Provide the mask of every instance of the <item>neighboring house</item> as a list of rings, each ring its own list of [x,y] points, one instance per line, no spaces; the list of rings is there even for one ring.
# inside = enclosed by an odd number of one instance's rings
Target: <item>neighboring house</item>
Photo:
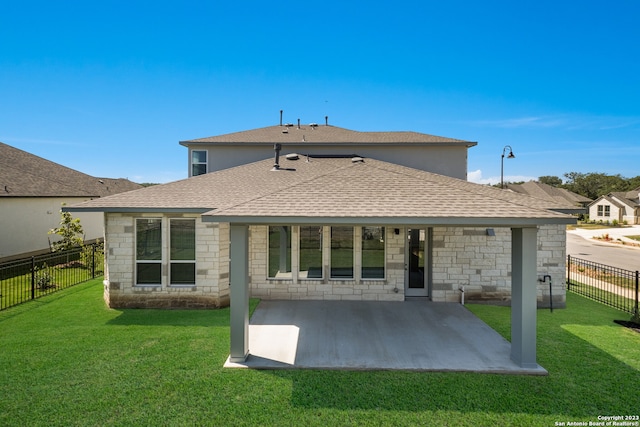
[[[266,299],[357,300],[402,301],[415,298],[436,301],[460,301],[462,288],[466,299],[512,303],[512,357],[522,365],[535,365],[535,305],[564,306],[565,227],[576,220],[560,211],[571,206],[465,181],[466,151],[474,143],[409,132],[355,132],[330,126],[278,126],[186,142],[194,176],[205,163],[207,173],[178,181],[81,203],[64,209],[73,212],[104,212],[106,257],[104,295],[110,307],[219,307],[231,304],[231,361],[242,361],[247,355],[248,296]],[[232,162],[250,161],[252,151],[259,151],[263,160],[227,168]],[[537,278],[550,275],[554,284],[551,296],[548,285]],[[205,159],[193,152],[206,151]],[[385,162],[385,153],[395,161]],[[419,163],[408,167],[399,163]],[[449,158],[451,165],[440,164]],[[437,169],[438,174],[423,169]]]
[[[616,221],[620,223],[635,224],[640,224],[640,188],[627,192],[613,192],[600,197],[588,205],[589,219],[597,221],[610,222]]]
[[[8,260],[49,251],[50,242],[60,237],[48,234],[49,230],[58,226],[60,222],[60,210],[63,204],[72,205],[80,202],[140,188],[141,186],[125,179],[96,178],[63,166],[2,143],[0,143],[0,234],[0,260]],[[102,214],[80,212],[77,216],[81,221],[85,234],[84,238],[89,241],[103,237],[104,224]]]
[[[506,188],[513,191],[552,202],[567,204],[574,208],[564,210],[565,213],[580,214],[584,214],[588,213],[588,206],[593,200],[565,189],[555,187],[536,181],[530,181],[522,184],[507,184]]]

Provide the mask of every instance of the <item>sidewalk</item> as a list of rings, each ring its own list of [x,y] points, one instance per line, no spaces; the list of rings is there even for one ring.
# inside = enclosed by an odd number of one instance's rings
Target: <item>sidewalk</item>
[[[640,241],[627,238],[626,236],[640,235],[640,225],[631,225],[631,226],[601,229],[588,229],[578,228],[574,230],[567,230],[567,233],[575,234],[588,240],[608,234],[613,241],[609,242],[598,239],[598,242],[614,244],[615,245],[620,243],[613,243],[618,240],[627,243],[631,243],[640,244]],[[640,246],[629,246],[626,247],[632,247],[640,249]]]

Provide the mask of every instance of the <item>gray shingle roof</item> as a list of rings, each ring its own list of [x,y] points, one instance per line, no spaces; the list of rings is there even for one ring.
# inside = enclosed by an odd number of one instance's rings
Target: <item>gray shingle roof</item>
[[[234,133],[179,142],[183,145],[219,143],[220,144],[230,143],[234,144],[243,143],[262,144],[285,143],[298,143],[302,141],[310,143],[342,143],[365,144],[398,144],[402,143],[421,144],[444,144],[473,146],[477,143],[468,141],[413,132],[361,132],[338,127],[321,125],[317,126],[303,125],[295,126],[272,126]]]
[[[571,205],[582,206],[591,202],[592,200],[590,199],[562,188],[558,188],[542,183],[534,181],[530,181],[522,184],[508,184],[507,187],[509,190],[539,198],[566,204]]]
[[[77,171],[2,143],[0,143],[0,197],[101,197],[141,188],[140,185],[125,179],[97,178]]]
[[[296,161],[282,160],[282,171],[271,171],[274,162],[270,159],[170,183],[90,201],[73,206],[68,210],[87,210],[120,212],[139,211],[200,211],[219,218],[241,217],[356,218],[453,218],[533,218],[554,221],[570,221],[568,216],[546,210],[550,208],[562,208],[560,204],[461,180],[371,159],[355,163],[349,158],[313,158],[308,162],[303,158]]]

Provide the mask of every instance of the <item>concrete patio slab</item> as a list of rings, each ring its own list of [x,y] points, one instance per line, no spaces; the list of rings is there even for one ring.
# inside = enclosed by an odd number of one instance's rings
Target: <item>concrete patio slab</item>
[[[460,304],[419,301],[390,302],[336,301],[261,301],[250,320],[249,329],[249,356],[244,363],[226,363],[224,367],[263,369],[326,369],[371,370],[451,371],[515,374],[546,375],[547,371],[539,366],[532,369],[522,368],[510,359],[511,344]]]

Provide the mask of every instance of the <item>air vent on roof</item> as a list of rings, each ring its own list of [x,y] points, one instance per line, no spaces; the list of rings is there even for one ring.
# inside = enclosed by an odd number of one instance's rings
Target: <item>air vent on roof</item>
[[[318,127],[318,124],[316,123],[311,123],[308,125],[312,128]]]
[[[288,154],[284,157],[288,160],[297,160],[299,159],[299,155],[296,153],[291,153],[289,154]]]
[[[364,163],[364,158],[360,157],[352,157],[351,161],[353,162],[351,163]]]
[[[286,133],[284,134],[288,133],[288,128],[285,127],[282,131],[282,133]]]

